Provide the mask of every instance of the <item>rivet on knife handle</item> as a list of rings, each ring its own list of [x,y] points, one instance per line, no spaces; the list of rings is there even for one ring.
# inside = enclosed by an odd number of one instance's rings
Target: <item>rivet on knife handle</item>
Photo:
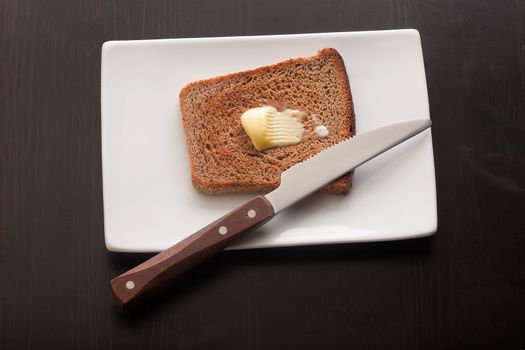
[[[114,296],[121,304],[125,304],[157,286],[164,281],[182,273],[226,247],[236,238],[256,228],[271,219],[274,215],[274,210],[270,202],[263,196],[259,196],[227,214],[214,222],[201,229],[185,239],[134,268],[111,280],[111,286]]]

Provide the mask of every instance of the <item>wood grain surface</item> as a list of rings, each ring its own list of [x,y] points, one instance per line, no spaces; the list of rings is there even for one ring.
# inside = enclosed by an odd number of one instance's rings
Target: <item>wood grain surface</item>
[[[95,0],[0,0],[0,349],[381,349],[525,349],[525,1],[459,1],[436,0],[304,1],[280,0],[243,1]],[[109,254],[104,247],[100,143],[100,49],[105,40],[297,33],[387,29],[415,28],[421,31],[432,117],[437,180],[439,230],[433,238],[398,242],[231,252],[223,252],[130,309],[122,310],[114,303],[108,283],[111,279],[150,256]]]

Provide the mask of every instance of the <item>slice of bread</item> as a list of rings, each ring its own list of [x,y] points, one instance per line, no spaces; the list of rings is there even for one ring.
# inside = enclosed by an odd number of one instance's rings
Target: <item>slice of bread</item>
[[[355,117],[348,78],[342,57],[334,48],[327,48],[317,52],[315,56],[292,59],[256,69],[190,83],[182,89],[179,96],[187,146],[190,158],[192,182],[199,191],[211,194],[218,194],[234,192],[267,192],[279,186],[281,173],[288,168],[337,143],[355,134]],[[277,108],[285,106],[312,114],[329,129],[329,137],[319,138],[313,131],[315,126],[312,121],[306,122],[304,141],[295,145],[259,151],[255,149],[240,123],[240,117],[247,109],[273,104]],[[351,174],[347,174],[324,187],[323,191],[339,194],[347,194],[351,186]]]

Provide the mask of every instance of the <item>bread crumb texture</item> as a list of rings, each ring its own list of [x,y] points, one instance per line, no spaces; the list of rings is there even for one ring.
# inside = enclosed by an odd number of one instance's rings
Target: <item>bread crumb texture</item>
[[[236,192],[267,192],[279,186],[281,172],[340,141],[354,135],[355,121],[352,99],[347,75],[343,60],[335,49],[323,49],[311,57],[293,59],[252,70],[190,83],[181,90],[180,103],[191,167],[192,180],[195,187],[202,192],[213,194]],[[321,138],[314,133],[315,125],[310,117],[305,124],[304,141],[295,145],[260,151],[255,149],[240,123],[240,117],[247,109],[273,104],[277,109],[290,108],[301,110],[313,115],[329,129],[329,137]],[[351,174],[347,174],[323,188],[324,191],[341,194],[347,193],[351,185]]]

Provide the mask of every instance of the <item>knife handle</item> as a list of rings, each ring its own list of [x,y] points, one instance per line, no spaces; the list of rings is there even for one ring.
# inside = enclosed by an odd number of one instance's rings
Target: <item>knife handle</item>
[[[241,206],[201,229],[183,240],[132,269],[111,280],[112,293],[120,304],[126,304],[146,292],[158,286],[163,282],[184,272],[226,247],[235,239],[244,234],[255,229],[270,220],[275,215],[273,207],[269,201],[263,196],[259,196]]]

